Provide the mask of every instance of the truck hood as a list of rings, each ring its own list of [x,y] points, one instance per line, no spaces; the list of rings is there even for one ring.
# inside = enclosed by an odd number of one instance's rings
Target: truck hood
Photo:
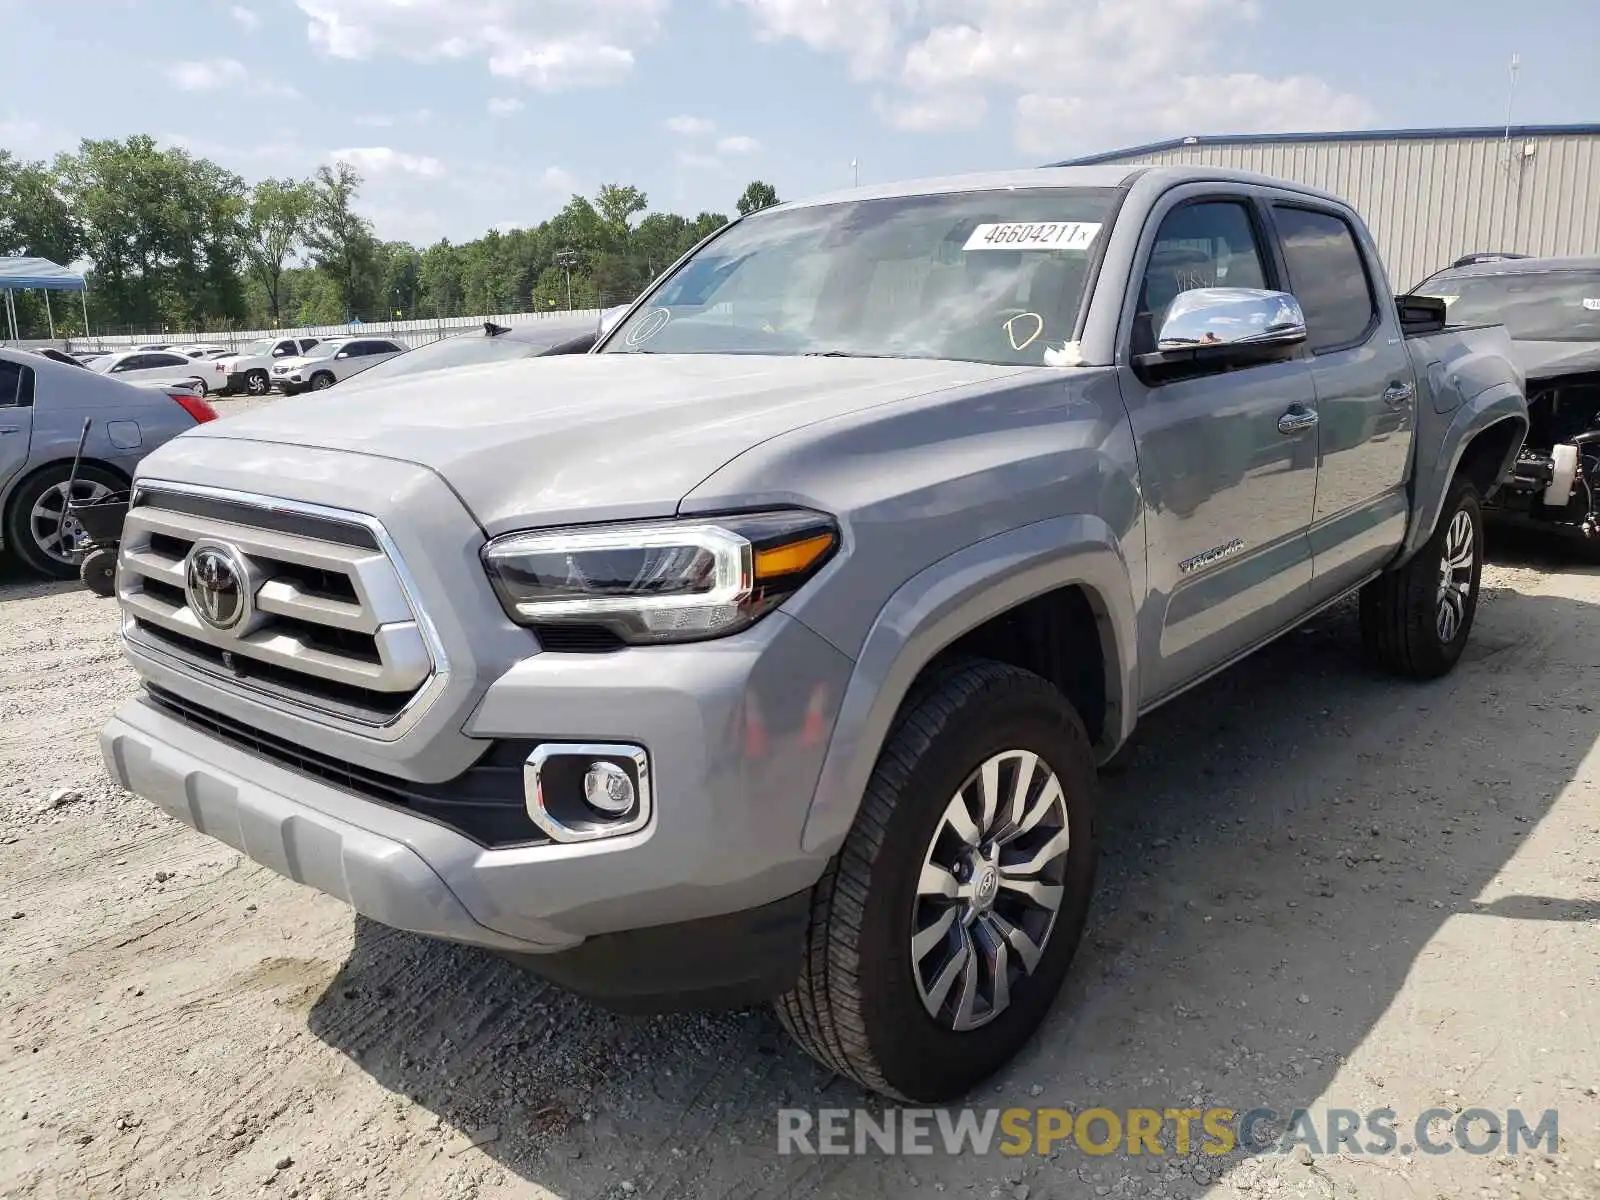
[[[531,526],[669,515],[694,487],[739,454],[773,437],[807,424],[937,391],[987,383],[1037,368],[926,360],[694,355],[606,354],[540,357],[397,381],[341,397],[337,389],[282,401],[204,425],[187,435],[339,450],[414,463],[435,471],[452,487],[490,535]]]
[[[1600,370],[1600,343],[1565,341],[1515,341],[1513,345],[1515,357],[1529,379],[1546,379],[1575,373]]]

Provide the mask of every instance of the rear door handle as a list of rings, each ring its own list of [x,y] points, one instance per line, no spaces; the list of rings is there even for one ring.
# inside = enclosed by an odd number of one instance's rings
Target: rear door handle
[[[1393,407],[1398,407],[1410,401],[1414,397],[1415,388],[1413,384],[1396,382],[1390,384],[1383,394],[1384,402]]]
[[[1296,405],[1281,416],[1278,422],[1279,431],[1286,435],[1292,435],[1315,427],[1318,421],[1318,415],[1314,410]]]

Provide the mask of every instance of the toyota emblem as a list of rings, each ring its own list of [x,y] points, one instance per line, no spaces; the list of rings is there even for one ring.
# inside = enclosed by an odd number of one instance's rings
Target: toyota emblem
[[[204,625],[221,632],[233,631],[245,621],[250,607],[249,572],[239,553],[230,546],[214,544],[198,544],[191,549],[185,564],[185,594],[191,611]]]

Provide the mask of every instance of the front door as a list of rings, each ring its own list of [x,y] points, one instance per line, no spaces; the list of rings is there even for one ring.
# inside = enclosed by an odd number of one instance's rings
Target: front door
[[[29,368],[8,359],[0,358],[0,491],[23,470],[28,462],[32,429],[33,372]]]
[[[1151,351],[1167,306],[1181,292],[1200,287],[1279,288],[1275,266],[1266,251],[1261,212],[1247,195],[1181,199],[1163,214],[1147,248],[1122,383],[1135,434],[1146,512],[1150,591],[1140,624],[1142,695],[1153,704],[1280,629],[1304,608],[1313,569],[1309,541],[1317,481],[1315,410],[1310,365],[1302,358],[1231,370],[1152,379],[1131,366],[1134,356]]]
[[[1334,210],[1288,201],[1272,204],[1272,214],[1291,287],[1305,314],[1319,422],[1317,429],[1319,468],[1314,519],[1310,537],[1314,561],[1313,603],[1331,599],[1372,575],[1403,540],[1409,512],[1407,485],[1415,419],[1415,384],[1410,354],[1388,306],[1377,303],[1383,274],[1371,249],[1364,248],[1351,222]]]

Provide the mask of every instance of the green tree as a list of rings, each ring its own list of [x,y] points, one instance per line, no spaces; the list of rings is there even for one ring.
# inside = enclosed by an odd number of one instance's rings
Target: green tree
[[[305,241],[312,254],[315,265],[334,285],[342,314],[339,320],[348,320],[370,305],[377,246],[368,220],[354,211],[352,207],[363,180],[349,163],[342,161],[332,166],[321,166],[312,185],[314,197],[312,218],[305,235]]]
[[[0,254],[42,257],[63,265],[72,262],[78,255],[81,245],[81,234],[73,214],[59,188],[57,177],[44,162],[20,162],[8,151],[0,148]]]
[[[757,180],[750,183],[737,202],[737,210],[743,216],[759,210],[780,203],[778,194],[774,186],[764,181]]]
[[[251,193],[242,236],[242,248],[250,273],[266,293],[269,320],[274,327],[281,323],[284,272],[287,260],[302,244],[315,213],[316,195],[310,184],[289,179],[278,180],[268,178],[257,183]]]

